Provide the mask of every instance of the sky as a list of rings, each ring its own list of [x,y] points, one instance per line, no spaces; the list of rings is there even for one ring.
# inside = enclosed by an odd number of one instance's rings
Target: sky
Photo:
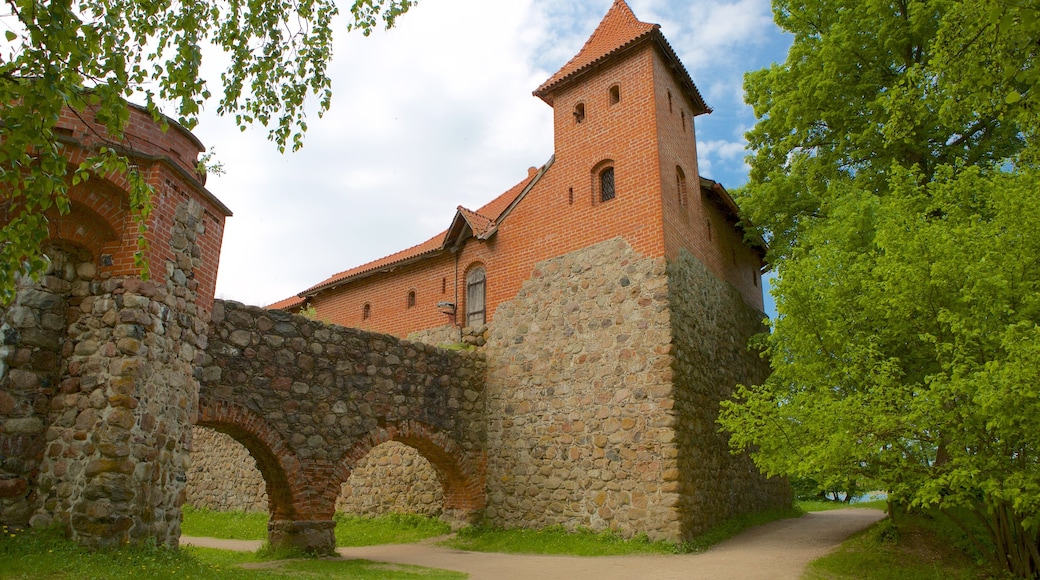
[[[298,293],[334,274],[425,241],[449,226],[458,205],[477,209],[523,179],[529,167],[543,165],[553,153],[552,109],[531,93],[578,52],[612,4],[612,0],[422,0],[389,31],[377,31],[368,37],[340,30],[330,71],[333,84],[332,109],[319,119],[315,102],[309,109],[308,130],[302,150],[280,154],[261,125],[240,132],[232,119],[215,116],[216,102],[210,102],[194,132],[223,166],[223,175],[210,175],[206,187],[235,213],[226,224],[216,297],[263,306]],[[628,0],[629,5],[640,21],[658,23],[714,113],[696,118],[700,173],[732,189],[747,181],[743,133],[754,124],[753,111],[742,102],[742,74],[784,60],[790,41],[773,23],[768,0]],[[219,77],[214,73],[209,87],[217,94]]]

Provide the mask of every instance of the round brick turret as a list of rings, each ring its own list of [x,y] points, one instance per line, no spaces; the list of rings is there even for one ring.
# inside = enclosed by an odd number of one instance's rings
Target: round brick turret
[[[69,188],[70,212],[48,214],[50,234],[44,249],[51,266],[38,281],[22,279],[13,304],[0,308],[0,483],[0,524],[15,526],[61,524],[75,540],[90,546],[119,545],[152,539],[171,546],[177,543],[192,424],[197,413],[198,383],[194,376],[197,354],[205,347],[225,218],[231,212],[204,187],[205,177],[195,169],[203,145],[188,131],[166,119],[166,130],[143,107],[131,106],[127,130],[117,140],[106,133],[93,110],[65,110],[54,130],[72,169],[104,147],[122,152],[153,191],[145,235],[148,280],[135,262],[139,233],[125,175],[96,175]]]

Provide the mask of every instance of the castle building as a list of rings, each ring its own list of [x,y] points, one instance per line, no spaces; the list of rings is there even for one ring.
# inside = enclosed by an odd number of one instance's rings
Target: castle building
[[[474,327],[493,321],[498,305],[513,299],[537,263],[620,236],[641,256],[674,259],[685,249],[719,279],[738,289],[750,307],[762,308],[761,274],[763,247],[745,243],[735,204],[720,184],[699,177],[694,117],[710,112],[693,81],[657,25],[639,22],[625,2],[617,1],[578,54],[533,93],[554,109],[555,155],[513,187],[476,211],[460,206],[446,230],[419,245],[339,273],[269,308],[291,310],[313,307],[319,320],[401,336],[441,328],[443,342],[452,342],[452,327]]]
[[[483,391],[474,395],[485,415],[476,435],[484,447],[478,470],[486,496],[480,504],[485,522],[508,528],[564,525],[681,542],[739,514],[790,505],[791,493],[786,481],[762,477],[747,456],[733,456],[716,422],[720,402],[730,396],[735,386],[763,381],[769,368],[748,346],[749,338],[765,330],[761,284],[764,246],[741,229],[737,208],[721,185],[699,177],[694,118],[711,111],[658,26],[639,21],[624,0],[616,0],[578,54],[533,92],[554,110],[554,156],[506,192],[476,210],[460,207],[444,232],[419,245],[340,273],[268,308],[275,310],[315,310],[317,319],[436,345],[474,339],[487,363]],[[375,497],[393,480],[406,492],[416,485],[404,475],[350,478],[354,497]],[[411,463],[379,445],[369,452],[370,465]],[[198,444],[193,456],[225,457]],[[193,502],[193,476],[189,475],[188,501]],[[364,470],[353,463],[347,467],[355,476]],[[444,458],[428,457],[435,470]]]

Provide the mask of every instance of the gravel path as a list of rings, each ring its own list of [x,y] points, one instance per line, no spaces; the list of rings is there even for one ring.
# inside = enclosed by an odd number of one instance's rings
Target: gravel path
[[[472,580],[520,578],[581,580],[686,579],[798,579],[808,563],[834,549],[848,536],[867,527],[885,515],[881,510],[853,508],[822,512],[813,512],[801,518],[776,521],[750,530],[701,554],[665,556],[655,555],[587,557],[524,555],[460,551],[428,544],[385,545],[355,548],[339,548],[338,553],[346,559],[356,558],[453,570],[469,573]],[[259,548],[260,542],[225,540],[181,536],[181,544],[225,549],[251,551]]]

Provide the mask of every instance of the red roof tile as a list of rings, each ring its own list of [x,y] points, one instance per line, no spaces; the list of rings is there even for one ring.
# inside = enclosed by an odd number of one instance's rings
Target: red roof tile
[[[493,220],[479,213],[474,212],[460,205],[457,210],[466,220],[473,232],[473,235],[479,238],[483,238],[488,233],[494,229],[496,225]]]
[[[324,281],[305,290],[296,296],[274,303],[266,308],[270,309],[289,309],[304,302],[304,296],[313,295],[320,291],[381,270],[431,256],[445,248],[446,238],[449,230],[445,230],[425,242],[382,258],[347,270],[334,275]],[[475,212],[459,206],[456,218],[461,214],[473,231],[474,236],[489,235],[497,225],[497,220],[534,179],[540,174],[530,173],[528,177]]]
[[[613,5],[578,54],[532,93],[552,106],[553,102],[552,92],[561,85],[581,75],[606,59],[619,53],[645,39],[653,39],[674,67],[683,88],[688,92],[696,107],[695,115],[711,112],[674,50],[660,31],[660,25],[640,22],[624,0],[615,0]]]
[[[578,54],[574,57],[535,91],[535,95],[545,99],[543,95],[557,84],[659,28],[659,25],[639,22],[624,0],[615,0],[613,5]]]
[[[266,306],[266,309],[273,310],[287,310],[302,304],[306,301],[302,297],[294,296]]]

